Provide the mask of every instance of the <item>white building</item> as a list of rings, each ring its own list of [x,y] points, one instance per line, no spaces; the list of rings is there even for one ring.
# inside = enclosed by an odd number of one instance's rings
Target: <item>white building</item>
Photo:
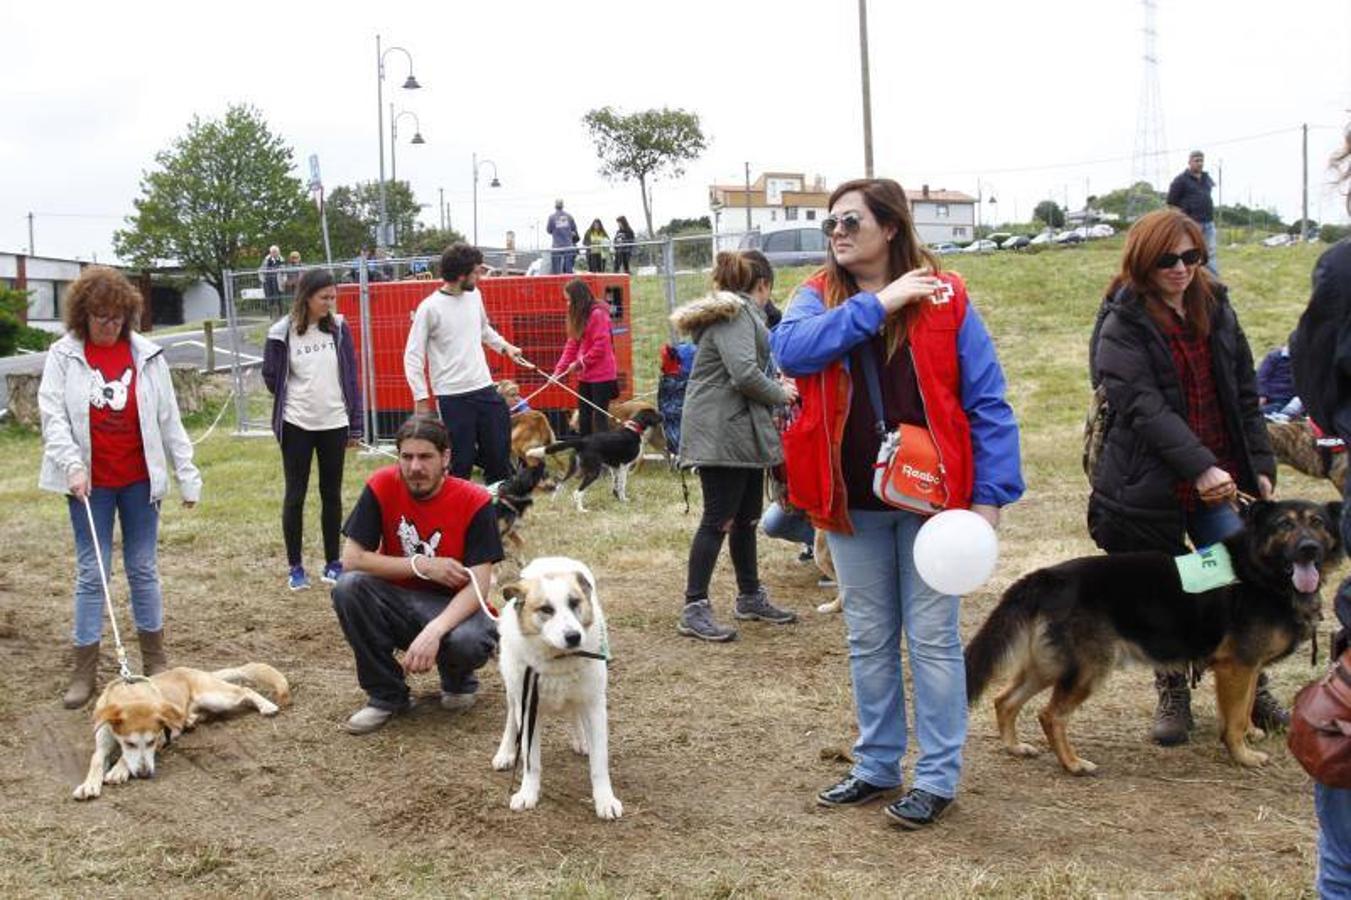
[[[803,173],[767,172],[761,174],[747,189],[746,185],[711,185],[709,189],[710,208],[714,214],[714,231],[721,234],[751,230],[773,230],[792,222],[815,222],[825,217],[829,193],[822,178],[818,175],[809,183]],[[749,209],[749,230],[747,220],[747,209]]]
[[[925,183],[918,192],[907,191],[916,229],[921,240],[929,245],[944,242],[969,242],[975,238],[976,211],[976,198],[957,191],[933,190]]]
[[[65,313],[65,298],[70,286],[89,261],[0,252],[0,285],[28,292],[27,323],[35,327],[59,329]],[[142,322],[142,330],[148,330],[156,324],[172,325],[218,317],[220,297],[214,288],[200,280],[187,278],[181,270],[165,269],[143,272],[123,269],[149,299],[150,317]]]

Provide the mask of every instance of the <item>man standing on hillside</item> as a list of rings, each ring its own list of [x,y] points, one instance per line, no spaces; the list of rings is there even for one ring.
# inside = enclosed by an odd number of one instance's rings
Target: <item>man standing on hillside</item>
[[[551,274],[569,274],[573,272],[576,253],[575,246],[580,238],[576,223],[572,216],[564,210],[564,201],[558,198],[555,202],[555,212],[548,218],[546,231],[552,236]]]
[[[1201,226],[1207,246],[1207,267],[1218,277],[1216,228],[1214,220],[1214,204],[1210,194],[1215,183],[1204,169],[1204,152],[1195,149],[1190,155],[1187,168],[1172,180],[1167,197],[1167,205],[1178,208]]]
[[[405,348],[405,374],[414,399],[416,413],[432,413],[432,395],[449,434],[451,451],[450,470],[457,478],[468,479],[476,462],[482,469],[486,483],[492,484],[510,477],[510,415],[504,400],[497,391],[483,349],[485,345],[523,367],[529,367],[520,350],[502,338],[489,323],[481,295],[477,288],[483,256],[480,250],[463,243],[450,244],[441,257],[442,286],[418,304]]]

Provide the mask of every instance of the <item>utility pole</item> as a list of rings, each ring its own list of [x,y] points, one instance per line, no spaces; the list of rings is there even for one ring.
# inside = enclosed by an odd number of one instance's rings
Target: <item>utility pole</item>
[[[27,215],[28,223],[29,245],[29,250],[28,254],[30,257],[34,255],[34,214],[30,211]]]
[[[1301,241],[1307,241],[1308,234],[1308,126],[1306,122],[1302,127],[1302,158],[1303,164],[1302,197]]]
[[[443,232],[446,230],[446,223],[444,193],[444,188],[438,188],[439,200],[440,222],[440,227]]]
[[[746,214],[746,229],[748,232],[752,230],[750,197],[750,171],[748,160],[745,164],[745,192],[743,196]]]
[[[867,15],[866,0],[859,0],[859,27],[863,120],[865,177],[872,178],[874,173],[870,91],[870,83],[867,26]]]

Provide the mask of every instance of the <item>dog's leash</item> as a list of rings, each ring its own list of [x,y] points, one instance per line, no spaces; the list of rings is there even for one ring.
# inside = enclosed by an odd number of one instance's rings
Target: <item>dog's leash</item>
[[[526,403],[545,390],[551,385],[557,386],[618,424],[620,420],[609,412],[585,397],[551,374],[545,372],[545,370],[531,364],[537,372],[541,374],[546,379],[546,383],[522,399]]]
[[[111,598],[109,582],[102,558],[101,549],[88,495],[81,496],[86,514],[95,553],[106,605],[111,626],[119,668],[119,673],[122,680],[128,682],[149,680],[144,676],[134,676],[129,667],[126,649],[120,637],[120,632],[117,624],[115,611]]]

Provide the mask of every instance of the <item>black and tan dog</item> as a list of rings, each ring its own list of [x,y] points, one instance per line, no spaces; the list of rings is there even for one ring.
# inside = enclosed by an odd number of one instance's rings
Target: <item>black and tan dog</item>
[[[635,416],[613,431],[595,432],[589,435],[565,438],[544,448],[535,448],[527,453],[528,459],[533,460],[567,450],[574,451],[566,473],[557,483],[555,493],[561,491],[565,483],[580,471],[581,479],[572,495],[578,512],[587,512],[583,500],[584,491],[608,468],[612,474],[612,490],[615,497],[626,503],[628,499],[626,489],[628,473],[641,453],[644,436],[651,429],[661,427],[661,418],[654,409],[642,409]]]
[[[1003,667],[1011,668],[1014,676],[993,703],[1004,749],[1016,756],[1036,756],[1036,749],[1018,739],[1015,721],[1024,703],[1048,687],[1052,697],[1038,719],[1061,765],[1072,774],[1092,774],[1097,766],[1075,754],[1066,734],[1068,718],[1103,683],[1121,658],[1136,658],[1158,669],[1182,670],[1196,664],[1214,669],[1221,739],[1236,762],[1245,766],[1262,766],[1268,756],[1247,746],[1244,736],[1263,736],[1250,723],[1258,675],[1265,666],[1286,656],[1311,635],[1320,611],[1318,591],[1324,572],[1342,556],[1337,527],[1342,503],[1319,504],[1297,501],[1252,503],[1244,513],[1245,529],[1224,542],[1236,581],[1198,593],[1186,593],[1175,558],[1165,553],[1143,552],[1081,558],[1029,573],[1010,587],[965,651],[968,699],[973,704]]]

